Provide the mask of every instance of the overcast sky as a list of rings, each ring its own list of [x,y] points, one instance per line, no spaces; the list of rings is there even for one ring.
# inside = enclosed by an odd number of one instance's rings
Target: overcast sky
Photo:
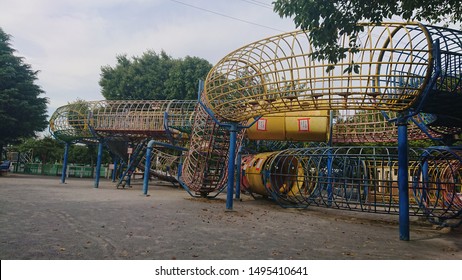
[[[291,19],[281,19],[272,9],[271,0],[106,0],[0,0],[0,27],[13,37],[10,42],[17,55],[25,58],[25,62],[32,65],[33,70],[39,70],[38,82],[50,100],[49,109],[50,116],[58,106],[65,105],[78,99],[91,100],[99,100],[104,99],[98,84],[101,66],[115,66],[117,55],[139,56],[148,50],[159,52],[163,49],[174,58],[180,58],[188,55],[203,58],[214,64],[231,51],[254,41],[296,29]]]

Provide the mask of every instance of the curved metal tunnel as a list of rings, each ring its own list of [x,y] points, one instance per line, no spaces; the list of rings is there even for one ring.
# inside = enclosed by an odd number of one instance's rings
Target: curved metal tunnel
[[[396,147],[326,147],[299,149],[292,149],[255,155],[245,158],[242,165],[243,173],[242,183],[245,190],[252,193],[268,196],[284,207],[299,207],[318,206],[366,212],[398,214],[399,210],[398,191],[398,153]],[[462,148],[432,147],[425,149],[409,149],[409,189],[412,194],[410,201],[411,215],[427,216],[437,223],[458,224],[462,213]]]
[[[207,76],[204,91],[206,105],[215,113],[225,119],[233,121],[240,121],[257,116],[281,112],[323,110],[370,110],[403,111],[411,107],[417,100],[429,81],[433,70],[432,49],[434,40],[422,24],[408,24],[391,23],[380,25],[362,25],[365,30],[358,35],[358,52],[349,54],[335,66],[326,61],[311,59],[313,50],[307,32],[301,30],[282,34],[249,44],[231,53],[218,62]],[[343,35],[339,40],[340,45],[349,48],[349,38]],[[355,71],[347,72],[352,63],[358,67]],[[334,66],[330,72],[326,70]]]
[[[460,134],[462,117],[457,105],[462,102],[461,77],[462,50],[461,31],[416,23],[384,23],[380,25],[363,24],[364,31],[359,34],[356,42],[357,52],[349,54],[335,66],[323,60],[313,60],[311,56],[313,49],[309,40],[309,33],[302,31],[288,32],[249,44],[229,54],[217,63],[207,76],[204,91],[206,105],[217,115],[231,121],[241,121],[252,117],[283,112],[325,110],[376,110],[388,112],[402,112],[409,109],[434,115],[425,119],[438,133]],[[349,49],[349,38],[343,35],[339,40],[339,44]],[[353,65],[358,68],[347,71]],[[334,67],[331,71],[327,71],[330,67]]]

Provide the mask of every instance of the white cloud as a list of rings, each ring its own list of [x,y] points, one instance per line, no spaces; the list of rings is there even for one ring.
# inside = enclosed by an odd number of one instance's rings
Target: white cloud
[[[13,36],[11,44],[34,70],[39,70],[39,82],[50,101],[50,114],[56,108],[78,99],[93,100],[103,99],[98,83],[100,76],[100,67],[106,65],[115,65],[117,54],[126,54],[130,56],[138,56],[149,49],[157,52],[164,50],[173,57],[196,56],[204,58],[213,64],[230,52],[248,43],[279,33],[274,30],[255,25],[257,24],[281,30],[291,31],[294,25],[290,19],[281,19],[271,10],[245,1],[233,0],[210,1],[204,0],[182,0],[186,5],[167,0],[81,0],[77,1],[69,0],[3,0],[0,4],[0,26],[7,33]],[[237,19],[255,23],[246,23]],[[192,5],[198,8],[187,6]]]

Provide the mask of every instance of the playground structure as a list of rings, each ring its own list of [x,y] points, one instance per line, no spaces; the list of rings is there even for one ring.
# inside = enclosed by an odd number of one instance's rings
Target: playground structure
[[[55,137],[68,143],[79,142],[99,143],[100,149],[104,143],[111,147],[130,142],[136,146],[129,160],[122,148],[115,153],[127,163],[122,180],[128,180],[134,168],[145,162],[145,193],[151,162],[168,162],[170,174],[193,196],[214,196],[227,188],[227,209],[232,209],[233,193],[239,196],[241,181],[244,191],[270,197],[284,207],[307,207],[312,205],[360,211],[400,214],[400,239],[409,240],[409,214],[425,216],[437,224],[459,225],[462,214],[461,181],[461,148],[456,146],[432,147],[424,149],[408,149],[408,140],[430,139],[453,146],[462,130],[462,33],[456,30],[413,23],[385,23],[380,25],[362,24],[364,30],[354,44],[358,51],[350,53],[331,70],[332,64],[311,59],[312,50],[307,32],[299,31],[286,33],[255,42],[232,52],[215,65],[200,88],[198,101],[111,101],[79,102],[58,108],[50,121],[50,129]],[[261,154],[253,153],[240,159],[250,141],[264,143],[263,140],[315,142],[328,143],[327,147],[295,148]],[[389,143],[390,147],[355,146],[351,147],[334,147],[338,144]],[[343,36],[338,41],[344,46],[350,46],[349,37]],[[147,149],[149,153],[144,159],[141,152]],[[234,184],[235,170],[239,179]]]
[[[50,120],[50,129],[55,137],[66,143],[66,153],[68,145],[78,142],[89,143],[98,143],[100,152],[104,143],[116,158],[120,159],[119,163],[125,170],[120,176],[118,186],[129,184],[131,176],[142,161],[148,138],[153,138],[159,140],[159,146],[163,143],[184,146],[188,139],[187,134],[191,132],[191,123],[197,101],[188,101],[166,100],[156,101],[136,100],[132,101],[110,100],[103,101],[82,101],[57,108]],[[177,152],[162,151],[158,150],[156,162],[158,167],[168,167],[179,161],[179,156]],[[152,171],[164,179],[171,180],[172,173],[159,168]],[[62,178],[63,182],[66,175],[65,168],[63,165]],[[117,171],[117,163],[114,170]],[[126,152],[130,149],[130,153]]]
[[[288,149],[282,151],[257,154],[243,159],[243,169],[245,174],[242,178],[242,187],[254,193],[269,196],[283,207],[295,207],[304,208],[312,205],[356,211],[392,214],[399,214],[398,163],[398,152],[396,147],[357,147],[328,147]],[[411,215],[426,216],[434,222],[449,225],[457,225],[460,221],[460,213],[462,205],[462,195],[460,189],[462,152],[460,148],[432,147],[427,149],[415,148],[409,149],[409,175],[410,207]]]

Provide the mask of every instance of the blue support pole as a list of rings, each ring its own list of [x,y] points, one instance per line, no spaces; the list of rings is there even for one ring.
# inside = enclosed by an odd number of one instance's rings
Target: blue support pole
[[[230,137],[230,142],[228,160],[228,173],[227,192],[226,209],[229,210],[233,210],[233,194],[234,190],[235,162],[235,156],[237,137],[237,133],[238,127],[237,123],[231,123],[229,127]]]
[[[398,178],[399,200],[399,228],[400,240],[409,241],[410,239],[409,210],[409,187],[408,180],[409,182],[408,165],[408,146],[407,123],[407,118],[399,118],[397,123],[398,129]]]
[[[143,193],[146,197],[148,192],[149,179],[150,175],[151,157],[152,149],[152,145],[148,144],[148,145],[146,153],[145,167],[143,185]]]
[[[329,207],[331,207],[333,202],[333,177],[332,179],[333,173],[333,159],[332,150],[330,149],[328,150],[327,169],[327,188],[328,198],[327,203]]]
[[[95,177],[94,188],[98,188],[99,186],[100,174],[101,170],[101,166],[103,150],[103,144],[101,140],[98,144],[98,151],[96,167],[96,172]]]
[[[327,144],[329,148],[328,152],[327,165],[327,188],[328,198],[327,203],[328,207],[331,207],[333,202],[333,180],[332,176],[333,166],[333,161],[332,148],[331,150],[333,143],[333,121],[334,117],[332,109],[329,114],[329,137],[328,142]]]
[[[131,178],[132,174],[130,174],[127,176],[126,185],[129,187],[131,187]]]
[[[422,184],[421,199],[421,203],[420,208],[425,207],[426,204],[427,206],[428,200],[427,195],[427,191],[429,188],[429,169],[428,160],[425,160],[425,161],[422,166]],[[425,151],[424,154],[425,158],[426,157],[429,155],[428,151]]]
[[[240,194],[241,190],[240,189],[241,171],[241,165],[242,157],[241,153],[242,151],[242,147],[240,147],[238,151],[238,152],[236,160],[236,179],[237,177],[236,186],[236,191],[235,198],[238,200],[240,200]]]
[[[116,180],[117,168],[118,168],[117,164],[117,160],[114,160],[113,167],[112,178],[112,182],[115,182]]]
[[[61,183],[63,183],[64,185],[65,182],[67,170],[68,159],[68,155],[70,143],[66,143],[65,146],[63,160],[63,166],[62,170]]]
[[[182,159],[180,156],[180,161],[178,166],[177,177],[180,178],[181,178],[182,174],[182,168],[183,164]]]

